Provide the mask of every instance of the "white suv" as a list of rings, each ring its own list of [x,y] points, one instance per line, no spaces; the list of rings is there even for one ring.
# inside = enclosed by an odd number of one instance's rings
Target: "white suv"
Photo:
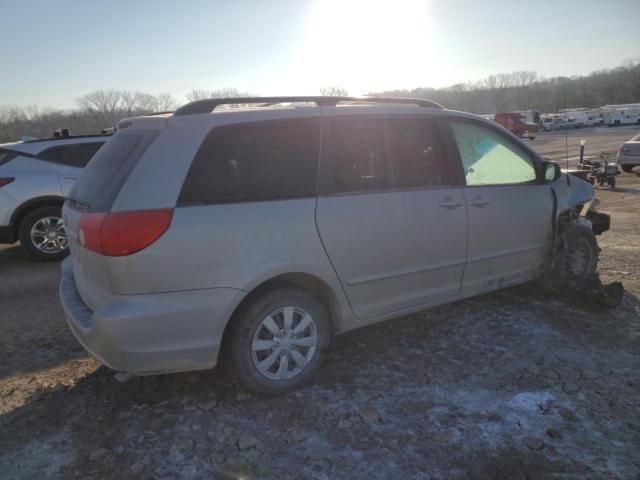
[[[55,260],[63,258],[68,252],[67,241],[61,216],[61,207],[73,184],[84,167],[109,136],[104,135],[70,136],[65,132],[61,135],[53,138],[4,144],[0,144],[0,243],[10,244],[20,240],[22,246],[32,258]]]

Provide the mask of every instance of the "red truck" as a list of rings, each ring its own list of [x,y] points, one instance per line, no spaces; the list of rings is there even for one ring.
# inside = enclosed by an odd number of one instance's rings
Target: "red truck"
[[[532,141],[537,136],[538,130],[538,124],[527,122],[525,116],[520,112],[503,112],[495,114],[495,121],[516,135],[522,138],[527,138]]]

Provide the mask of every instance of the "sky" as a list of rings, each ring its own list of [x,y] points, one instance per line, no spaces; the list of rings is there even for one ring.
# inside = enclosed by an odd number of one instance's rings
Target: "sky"
[[[495,73],[532,69],[543,77],[581,75],[598,69],[615,67],[630,59],[640,59],[640,0],[537,0],[533,2],[486,0],[218,0],[147,1],[83,0],[0,0],[0,105],[35,105],[71,109],[79,96],[97,89],[123,89],[153,93],[171,93],[181,104],[190,90],[232,87],[258,95],[316,95],[322,86],[341,86],[354,95],[378,91],[420,87],[440,87],[480,79]]]

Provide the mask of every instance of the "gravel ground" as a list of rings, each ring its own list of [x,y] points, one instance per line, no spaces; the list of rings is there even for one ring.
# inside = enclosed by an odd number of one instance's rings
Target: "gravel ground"
[[[640,176],[623,173],[616,191],[597,190],[601,210],[612,214],[612,230],[599,238],[602,249],[600,269],[603,280],[622,280],[627,291],[622,305],[614,310],[601,310],[580,299],[546,294],[532,283],[393,320],[339,336],[318,378],[303,389],[283,397],[265,399],[242,392],[221,367],[203,372],[135,378],[121,385],[111,372],[86,355],[68,330],[57,300],[58,265],[30,263],[16,246],[0,252],[0,478],[318,478],[378,478],[631,479],[640,476]],[[633,131],[599,129],[580,133],[597,152],[632,135]],[[563,155],[564,138],[545,134],[531,144],[553,158]]]

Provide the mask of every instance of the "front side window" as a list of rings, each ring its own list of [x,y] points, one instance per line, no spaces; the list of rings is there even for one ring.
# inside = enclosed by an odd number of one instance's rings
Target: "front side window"
[[[525,151],[498,133],[489,128],[472,123],[453,121],[450,122],[463,165],[467,185],[491,185],[529,183],[536,181],[536,170],[532,159]]]
[[[337,117],[329,119],[323,144],[323,193],[339,193],[391,191],[400,189],[421,188],[447,185],[449,181],[448,166],[435,119],[423,117],[390,117]]]
[[[180,204],[261,201],[311,196],[316,194],[320,125],[318,118],[306,119],[276,120],[222,126],[212,129],[203,142],[195,156],[182,188],[179,200]]]

